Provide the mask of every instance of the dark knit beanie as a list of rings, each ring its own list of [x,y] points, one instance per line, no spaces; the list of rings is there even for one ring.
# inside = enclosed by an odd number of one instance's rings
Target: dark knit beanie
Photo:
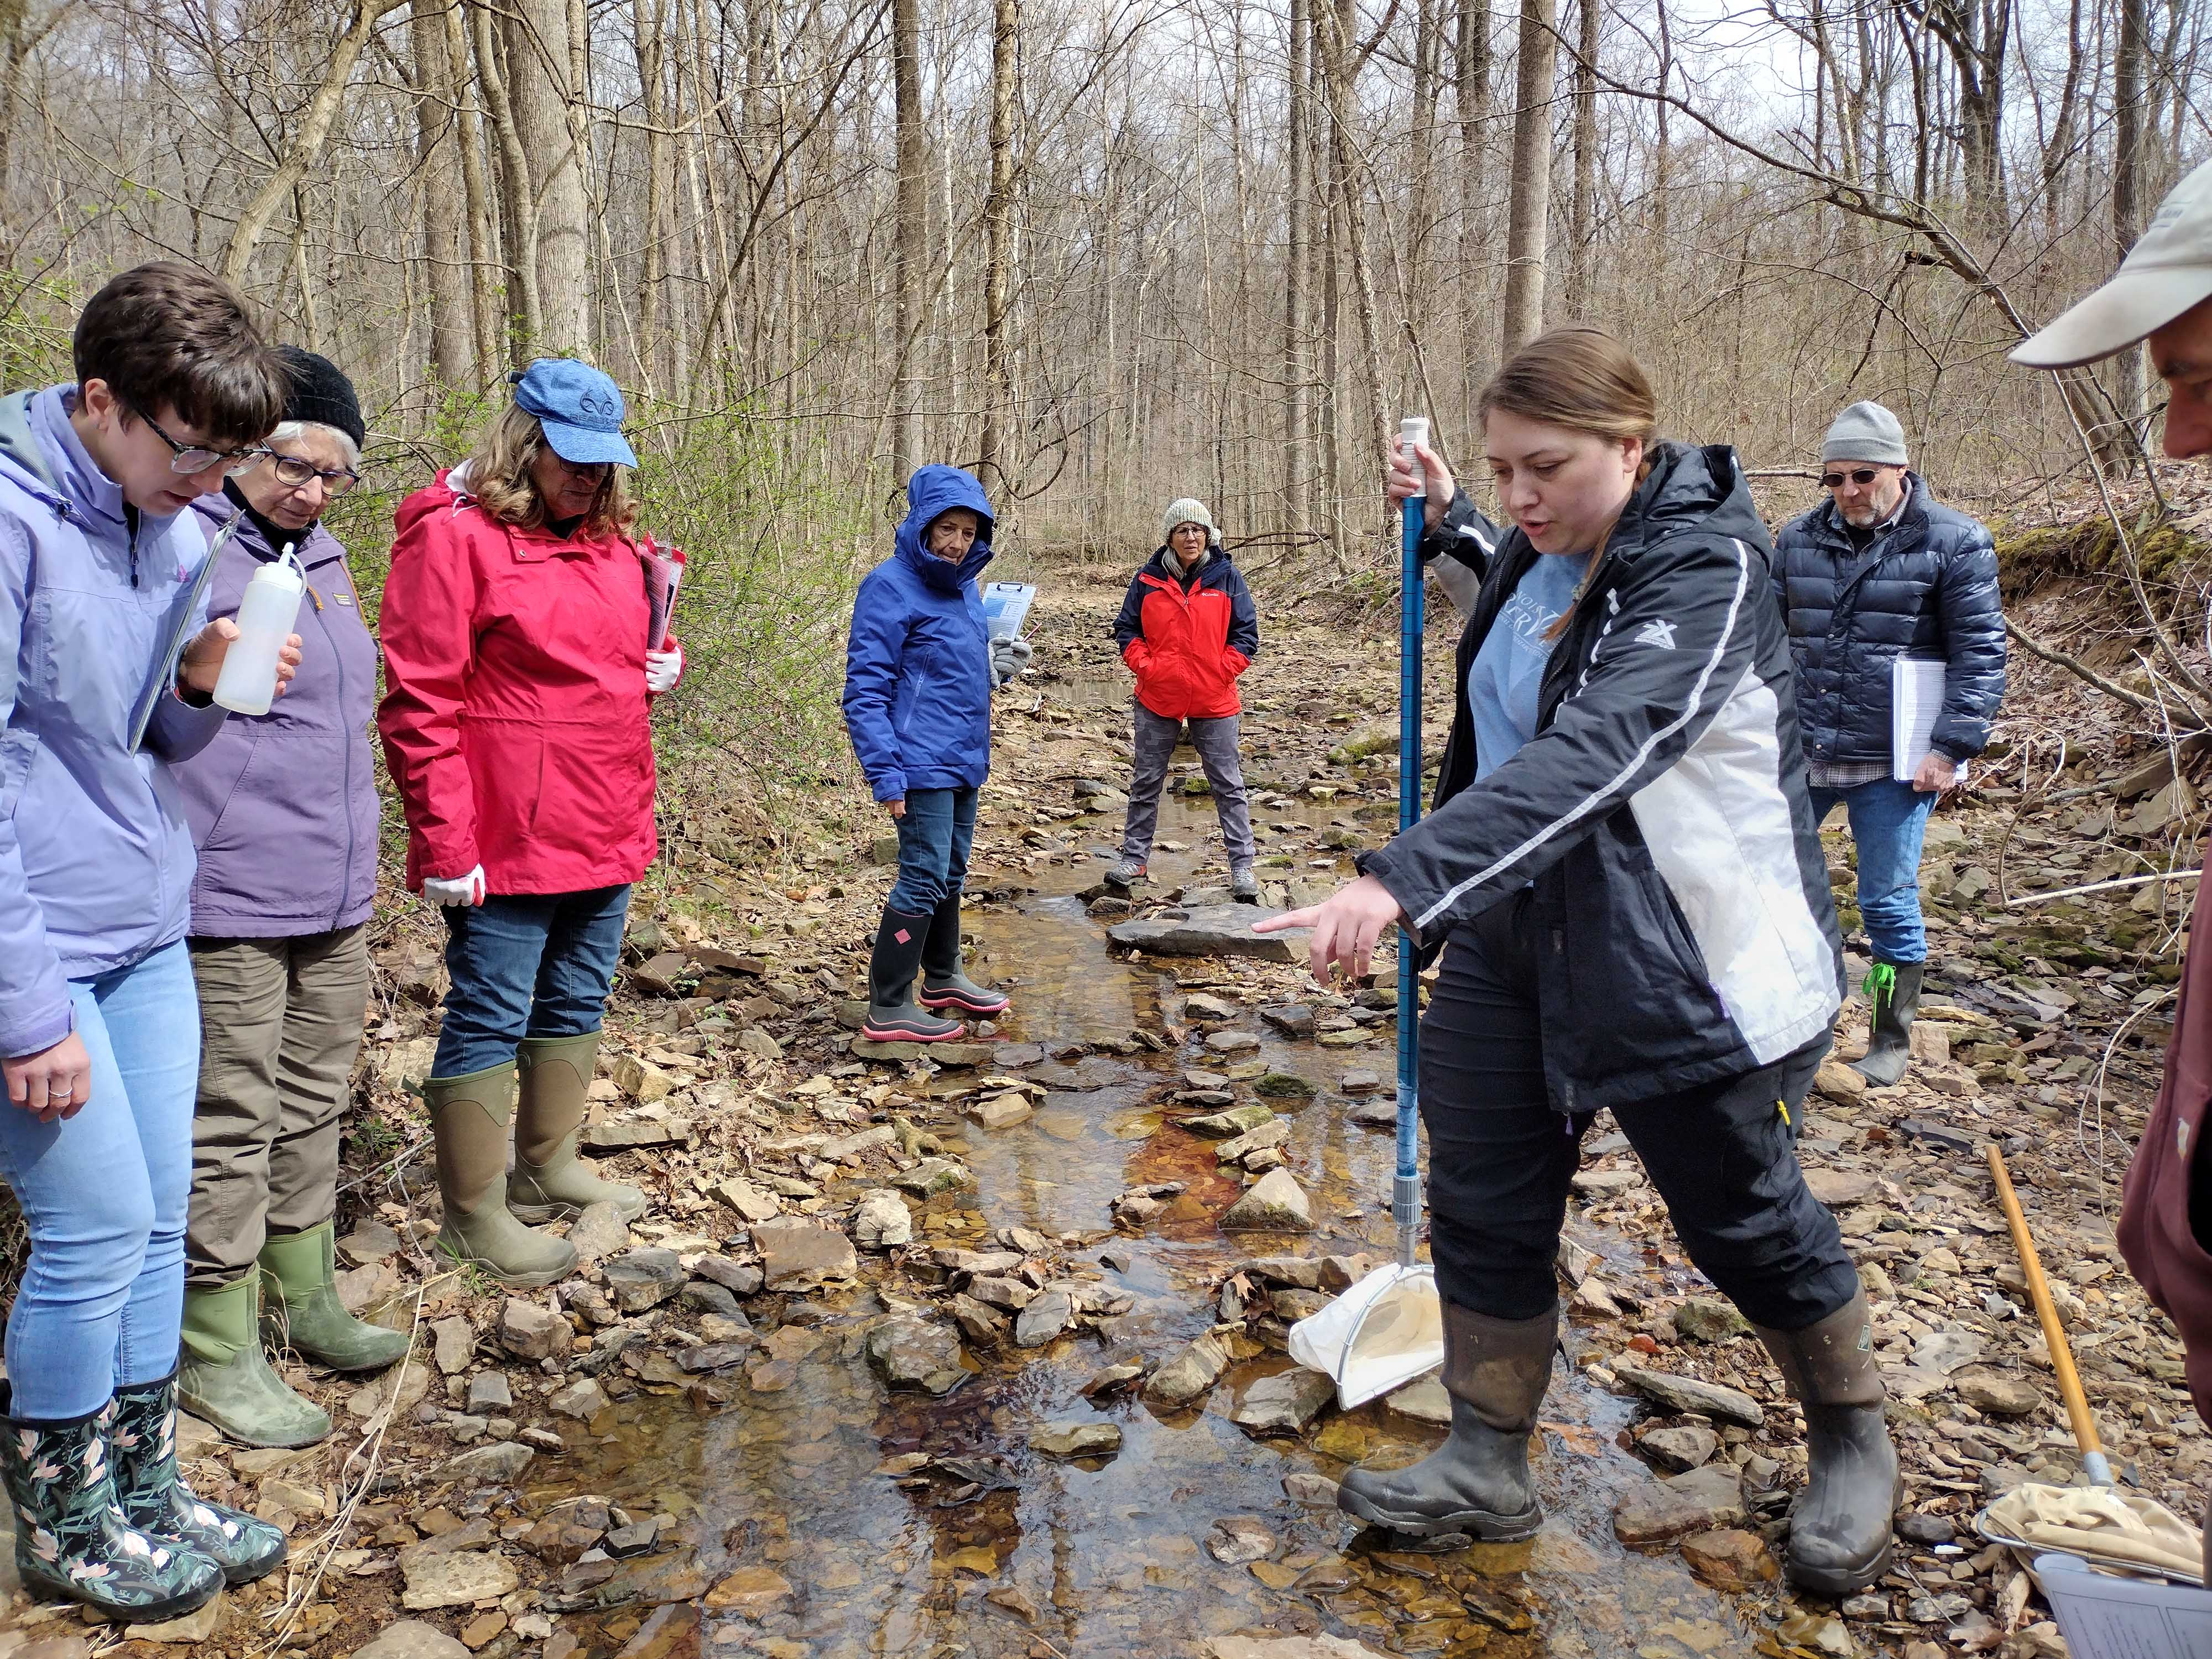
[[[354,386],[345,374],[327,358],[295,346],[280,345],[274,349],[290,375],[289,394],[283,413],[283,420],[319,423],[346,434],[358,448],[366,441],[366,429]]]

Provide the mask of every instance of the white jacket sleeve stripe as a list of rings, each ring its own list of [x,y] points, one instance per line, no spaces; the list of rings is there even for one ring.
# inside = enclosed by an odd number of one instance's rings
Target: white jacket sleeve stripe
[[[1626,785],[1641,774],[1654,750],[1686,727],[1697,716],[1715,674],[1719,671],[1733,639],[1750,580],[1752,560],[1750,551],[1740,539],[1730,538],[1737,560],[1736,584],[1709,658],[1700,670],[1683,708],[1672,720],[1651,731],[1615,775],[1565,814],[1542,827],[1487,867],[1453,886],[1414,920],[1415,931],[1423,933],[1466,892],[1492,879],[1560,834],[1600,811],[1609,811]]]

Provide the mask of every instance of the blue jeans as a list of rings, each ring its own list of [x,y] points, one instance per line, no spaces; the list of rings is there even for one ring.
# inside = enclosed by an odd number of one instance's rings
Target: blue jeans
[[[31,1255],[7,1323],[5,1352],[16,1419],[36,1422],[70,1421],[100,1409],[118,1386],[159,1382],[178,1365],[193,1115],[200,1047],[199,1011],[186,946],[181,940],[126,968],[70,986],[77,1033],[91,1060],[89,1101],[71,1118],[45,1123],[0,1098],[0,1168],[30,1228]]]
[[[1858,905],[1873,955],[1878,961],[1896,964],[1923,963],[1927,954],[1917,879],[1925,825],[1937,796],[1916,790],[1910,782],[1883,779],[1847,789],[1811,788],[1812,808],[1817,823],[1840,800],[1844,804],[1856,852]]]
[[[904,799],[905,814],[895,821],[899,843],[899,874],[887,901],[890,908],[908,915],[933,915],[942,900],[962,890],[973,837],[979,791],[975,788],[909,790]]]
[[[580,1035],[599,1030],[621,948],[629,890],[627,884],[567,894],[491,896],[478,906],[446,908],[448,939],[445,957],[451,981],[432,1073],[441,1079],[467,1075],[514,1060],[521,1039]]]

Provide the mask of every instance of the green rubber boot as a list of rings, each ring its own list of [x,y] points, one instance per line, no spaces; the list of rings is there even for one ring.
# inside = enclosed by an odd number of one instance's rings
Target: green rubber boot
[[[519,1086],[514,1167],[507,1180],[507,1207],[525,1223],[538,1224],[576,1218],[590,1203],[611,1202],[624,1222],[643,1214],[647,1199],[639,1188],[600,1179],[579,1157],[579,1139],[587,1108],[587,1089],[594,1073],[600,1034],[597,1031],[568,1036],[523,1039],[518,1052]]]
[[[331,1369],[347,1373],[380,1370],[404,1357],[410,1343],[407,1334],[359,1320],[344,1308],[335,1286],[334,1223],[326,1221],[300,1233],[269,1236],[258,1258],[263,1278],[263,1316],[270,1340]]]
[[[184,1296],[181,1362],[175,1379],[178,1401],[236,1442],[254,1448],[298,1448],[317,1443],[332,1433],[332,1420],[321,1409],[291,1389],[269,1364],[259,1335],[260,1273],[258,1268],[229,1285],[210,1290],[187,1286]]]
[[[434,1130],[437,1175],[446,1211],[437,1247],[452,1259],[473,1265],[509,1287],[538,1287],[564,1278],[577,1264],[574,1247],[526,1226],[508,1208],[507,1164],[516,1066],[510,1062],[467,1075],[425,1080],[424,1092]]]

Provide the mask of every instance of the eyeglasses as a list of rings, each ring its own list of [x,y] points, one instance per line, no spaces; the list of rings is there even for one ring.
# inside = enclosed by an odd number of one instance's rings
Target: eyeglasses
[[[1861,468],[1846,474],[1838,472],[1824,474],[1820,480],[1823,487],[1832,489],[1841,487],[1847,478],[1852,484],[1863,488],[1875,481],[1881,472],[1881,468]]]
[[[348,493],[362,481],[358,474],[349,469],[329,470],[319,469],[308,459],[264,449],[260,453],[268,459],[276,481],[295,490],[320,479],[325,497],[333,500]]]
[[[172,451],[172,471],[182,475],[197,475],[221,464],[228,475],[244,471],[258,463],[269,452],[259,447],[226,451],[183,444],[170,435],[149,415],[143,410],[126,404]]]
[[[569,476],[580,479],[597,481],[604,478],[612,469],[614,463],[609,462],[580,463],[571,461],[562,456],[548,446],[548,451],[562,471]]]

